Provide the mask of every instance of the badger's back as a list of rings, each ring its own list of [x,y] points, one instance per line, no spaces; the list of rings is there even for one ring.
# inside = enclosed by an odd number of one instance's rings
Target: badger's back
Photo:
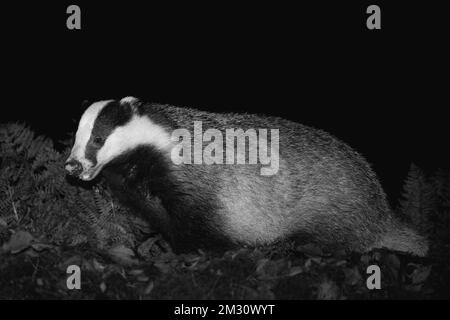
[[[144,173],[137,176],[145,178],[150,187],[142,201],[152,216],[158,220],[167,236],[177,242],[185,243],[191,241],[193,246],[197,243],[266,244],[291,237],[306,238],[327,246],[342,246],[352,250],[365,251],[377,247],[386,247],[397,250],[407,251],[423,256],[427,250],[426,241],[413,230],[396,220],[392,215],[385,196],[376,176],[364,158],[344,143],[325,132],[280,118],[241,114],[217,114],[191,109],[157,105],[141,105],[140,112],[147,115],[169,130],[183,128],[192,130],[194,121],[202,121],[203,129],[214,128],[225,133],[225,129],[279,129],[279,169],[277,174],[270,176],[260,175],[261,164],[231,165],[176,165],[170,161],[169,155],[159,155],[156,160],[161,164],[159,169],[149,169],[143,164]],[[158,199],[159,209],[155,209],[154,198]],[[218,241],[209,242],[208,235]],[[154,154],[152,150],[142,151]]]

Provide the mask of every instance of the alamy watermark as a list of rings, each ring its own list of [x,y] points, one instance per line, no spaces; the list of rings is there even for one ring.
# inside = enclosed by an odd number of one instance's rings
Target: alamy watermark
[[[225,130],[225,135],[221,130],[210,128],[203,132],[203,126],[202,121],[194,121],[194,126],[193,135],[191,135],[191,131],[187,129],[177,129],[173,131],[171,136],[172,142],[176,143],[171,152],[171,159],[176,164],[204,164],[208,165],[217,164],[240,164],[261,165],[260,174],[264,176],[270,176],[276,174],[279,169],[279,129],[246,129],[248,130],[229,128]]]
[[[81,30],[81,11],[80,6],[76,5],[69,5],[66,10],[66,14],[68,14],[66,21],[66,27],[70,30]],[[379,5],[371,5],[366,8],[366,13],[371,15],[366,19],[366,25],[369,30],[377,30],[381,29],[381,11]]]

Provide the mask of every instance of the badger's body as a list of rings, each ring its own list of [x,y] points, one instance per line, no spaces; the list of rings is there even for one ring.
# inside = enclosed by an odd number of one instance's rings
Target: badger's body
[[[215,248],[224,246],[269,244],[288,238],[308,239],[328,247],[342,247],[357,251],[366,251],[376,247],[383,247],[425,256],[427,249],[426,240],[392,216],[384,193],[374,173],[363,157],[348,146],[325,132],[280,118],[241,114],[220,114],[163,105],[145,104],[133,98],[125,98],[120,101],[100,101],[88,108],[80,121],[75,144],[66,169],[85,180],[92,180],[101,170],[119,198],[137,211],[144,213],[172,244],[175,249],[183,250],[203,246]],[[261,164],[175,164],[171,159],[171,151],[174,144],[170,137],[174,129],[183,128],[192,130],[194,121],[202,121],[204,130],[214,128],[224,132],[230,128],[252,129],[262,128],[279,128],[279,169],[277,174],[266,176],[260,174]]]

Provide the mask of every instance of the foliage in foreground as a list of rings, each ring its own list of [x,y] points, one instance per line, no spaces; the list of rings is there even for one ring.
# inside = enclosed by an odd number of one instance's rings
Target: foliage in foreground
[[[448,173],[440,170],[430,178],[413,165],[406,181],[404,194],[398,212],[429,234],[434,243],[430,257],[421,259],[380,249],[363,255],[340,252],[327,253],[312,245],[295,246],[290,242],[271,247],[233,250],[219,256],[199,251],[191,254],[175,255],[164,240],[155,235],[144,220],[131,213],[114,201],[101,182],[94,185],[67,180],[63,167],[69,148],[61,152],[56,151],[51,141],[35,134],[23,125],[11,124],[0,127],[0,298],[54,298],[77,299],[95,298],[136,299],[332,299],[449,298],[450,271],[449,265],[450,187]],[[72,264],[80,265],[82,270],[82,290],[69,291],[66,286],[66,267]],[[382,273],[382,289],[369,291],[366,287],[367,267],[372,264],[380,266]]]

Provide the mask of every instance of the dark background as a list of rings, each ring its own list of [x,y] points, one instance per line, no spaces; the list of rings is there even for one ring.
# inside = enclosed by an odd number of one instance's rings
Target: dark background
[[[272,114],[324,129],[345,141],[363,154],[373,166],[394,205],[411,162],[415,163],[431,174],[438,167],[449,167],[448,144],[448,118],[445,111],[448,107],[448,36],[444,8],[430,2],[393,1],[308,1],[288,4],[277,2],[262,3],[200,2],[138,4],[128,0],[121,4],[54,1],[2,5],[3,96],[1,121],[21,121],[29,124],[32,128],[57,140],[66,138],[75,129],[82,110],[82,100],[95,100],[133,95],[147,101],[194,107],[211,111],[242,111]],[[82,14],[82,31],[66,30],[66,7],[71,4],[80,5]],[[382,30],[366,30],[366,7],[377,3],[382,9]]]

